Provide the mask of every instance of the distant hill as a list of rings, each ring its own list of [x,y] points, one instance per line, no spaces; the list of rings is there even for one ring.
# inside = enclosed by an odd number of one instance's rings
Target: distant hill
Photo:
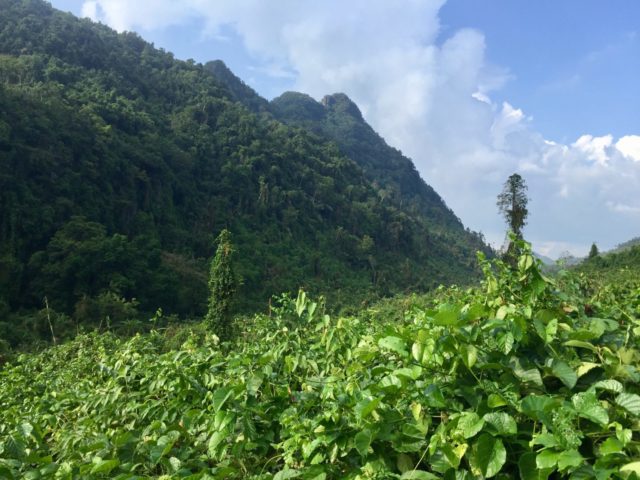
[[[618,281],[622,278],[630,277],[640,281],[640,245],[637,241],[637,238],[623,244],[608,252],[604,252],[593,258],[585,259],[581,264],[576,267],[578,271],[582,271],[598,278],[608,281]]]
[[[543,264],[547,266],[552,266],[556,264],[556,261],[549,257],[535,252],[533,252],[534,257],[542,261]]]
[[[411,161],[389,146],[364,122],[357,107],[344,95],[331,95],[321,104],[298,94],[286,94],[270,103],[260,97],[218,61],[202,65],[176,60],[171,53],[159,50],[132,33],[119,34],[105,26],[55,10],[45,2],[0,0],[0,335],[14,335],[15,324],[29,325],[33,334],[47,328],[42,316],[27,313],[42,309],[45,301],[69,326],[91,321],[120,321],[137,311],[196,316],[205,309],[208,262],[215,250],[214,239],[224,227],[231,229],[236,250],[236,269],[242,280],[238,308],[244,311],[265,307],[271,295],[301,287],[330,296],[333,305],[355,305],[369,298],[410,290],[426,290],[440,283],[469,282],[477,275],[474,251],[488,248],[477,234],[467,231],[434,190],[421,180]]]
[[[607,253],[619,253],[629,249],[635,246],[636,246],[640,245],[640,237],[636,237],[629,240],[618,245]]]

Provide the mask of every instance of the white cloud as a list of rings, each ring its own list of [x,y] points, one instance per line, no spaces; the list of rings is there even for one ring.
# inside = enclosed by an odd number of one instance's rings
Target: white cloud
[[[261,0],[216,1],[212,0],[137,0],[89,0],[84,3],[83,13],[119,29],[156,29],[183,24],[196,17],[206,25],[204,34],[214,37],[224,29],[235,31],[256,63],[255,71],[269,71],[276,75],[296,74],[296,88],[317,98],[336,91],[348,94],[359,106],[368,122],[390,143],[412,158],[425,180],[433,186],[469,227],[483,232],[497,243],[503,236],[504,226],[496,211],[495,200],[505,179],[516,170],[522,172],[529,187],[531,220],[525,232],[545,253],[553,256],[570,247],[576,253],[596,239],[603,246],[616,244],[639,234],[637,225],[628,220],[639,212],[633,202],[640,190],[640,135],[620,137],[584,135],[568,146],[546,139],[532,129],[527,113],[507,102],[495,104],[490,96],[512,78],[508,70],[490,64],[486,59],[484,34],[474,29],[460,29],[441,41],[438,12],[445,0],[406,0],[401,7],[385,0],[323,0],[280,0],[274,3]]]
[[[611,135],[607,135],[600,137],[594,137],[591,135],[585,134],[580,137],[572,146],[584,153],[588,158],[602,164],[606,164],[609,160],[609,156],[608,151],[612,145],[613,138]]]
[[[628,205],[629,204],[617,203],[609,201],[605,204],[614,212],[630,214],[640,214],[640,206]]]
[[[640,135],[628,135],[624,136],[617,141],[615,145],[618,150],[624,155],[628,158],[640,163]]]

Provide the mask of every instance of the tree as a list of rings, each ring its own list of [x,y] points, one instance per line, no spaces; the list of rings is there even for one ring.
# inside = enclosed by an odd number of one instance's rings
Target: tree
[[[502,191],[498,196],[497,205],[501,214],[503,215],[508,225],[510,230],[518,239],[522,239],[522,229],[526,224],[526,219],[528,215],[527,204],[529,199],[526,194],[527,188],[523,178],[519,174],[515,173],[509,177],[505,183]]]
[[[204,320],[208,329],[216,334],[222,340],[229,340],[232,335],[232,322],[231,313],[234,297],[237,287],[237,282],[232,267],[232,258],[234,251],[231,241],[231,233],[225,228],[217,238],[218,247],[211,265],[209,280],[209,294],[208,310]]]
[[[599,255],[599,251],[597,245],[593,242],[589,252],[588,257],[590,259],[592,259],[598,256]]]

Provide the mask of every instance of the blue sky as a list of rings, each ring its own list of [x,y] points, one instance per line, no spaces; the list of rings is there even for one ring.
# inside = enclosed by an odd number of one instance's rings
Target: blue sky
[[[501,244],[505,228],[495,209],[495,199],[508,175],[518,170],[529,184],[531,217],[525,233],[538,251],[555,257],[564,251],[584,255],[593,240],[606,249],[640,234],[640,21],[640,2],[633,0],[536,0],[406,0],[398,3],[381,0],[273,0],[154,0],[54,0],[53,6],[99,20],[117,29],[137,31],[142,37],[184,59],[192,58],[200,62],[220,58],[247,83],[268,99],[293,88],[319,98],[341,90],[357,102],[367,120],[393,145],[412,158],[419,171],[470,228],[482,231],[493,244]]]
[[[548,138],[558,141],[572,141],[586,131],[596,135],[612,134],[622,136],[640,125],[640,2],[633,0],[624,1],[568,0],[495,0],[480,2],[476,0],[451,0],[444,5],[440,12],[444,36],[450,31],[465,27],[477,28],[485,34],[488,61],[508,68],[513,77],[500,92],[498,99],[508,101],[532,115],[534,127]]]

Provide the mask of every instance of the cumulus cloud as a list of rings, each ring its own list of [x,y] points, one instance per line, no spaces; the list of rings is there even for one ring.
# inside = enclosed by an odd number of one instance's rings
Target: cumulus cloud
[[[624,155],[628,158],[640,163],[640,135],[628,135],[624,136],[617,141],[615,145],[617,149]]]
[[[606,164],[609,159],[609,155],[608,151],[612,145],[613,138],[611,135],[607,135],[599,137],[594,137],[591,135],[585,134],[578,138],[576,142],[572,144],[573,147],[585,154],[588,159],[595,161],[601,164]]]
[[[383,0],[324,0],[281,0],[273,3],[260,0],[237,0],[230,2],[207,0],[137,0],[86,0],[83,13],[119,29],[148,30],[183,24],[195,18],[205,27],[202,33],[213,38],[225,29],[233,28],[256,63],[255,71],[272,72],[274,76],[295,76],[296,88],[319,99],[327,93],[345,92],[359,105],[365,117],[386,140],[412,158],[425,180],[435,187],[468,227],[483,231],[490,240],[500,244],[505,230],[494,203],[505,179],[516,170],[523,174],[529,186],[531,219],[525,234],[547,254],[556,255],[566,247],[580,254],[595,240],[607,247],[639,234],[640,212],[637,193],[640,189],[640,135],[628,135],[616,140],[610,135],[596,136],[585,134],[567,146],[544,138],[532,128],[527,113],[507,102],[494,103],[491,95],[511,79],[508,70],[491,64],[486,60],[484,35],[475,29],[461,29],[441,39],[438,13],[445,0],[407,0],[400,5]]]

